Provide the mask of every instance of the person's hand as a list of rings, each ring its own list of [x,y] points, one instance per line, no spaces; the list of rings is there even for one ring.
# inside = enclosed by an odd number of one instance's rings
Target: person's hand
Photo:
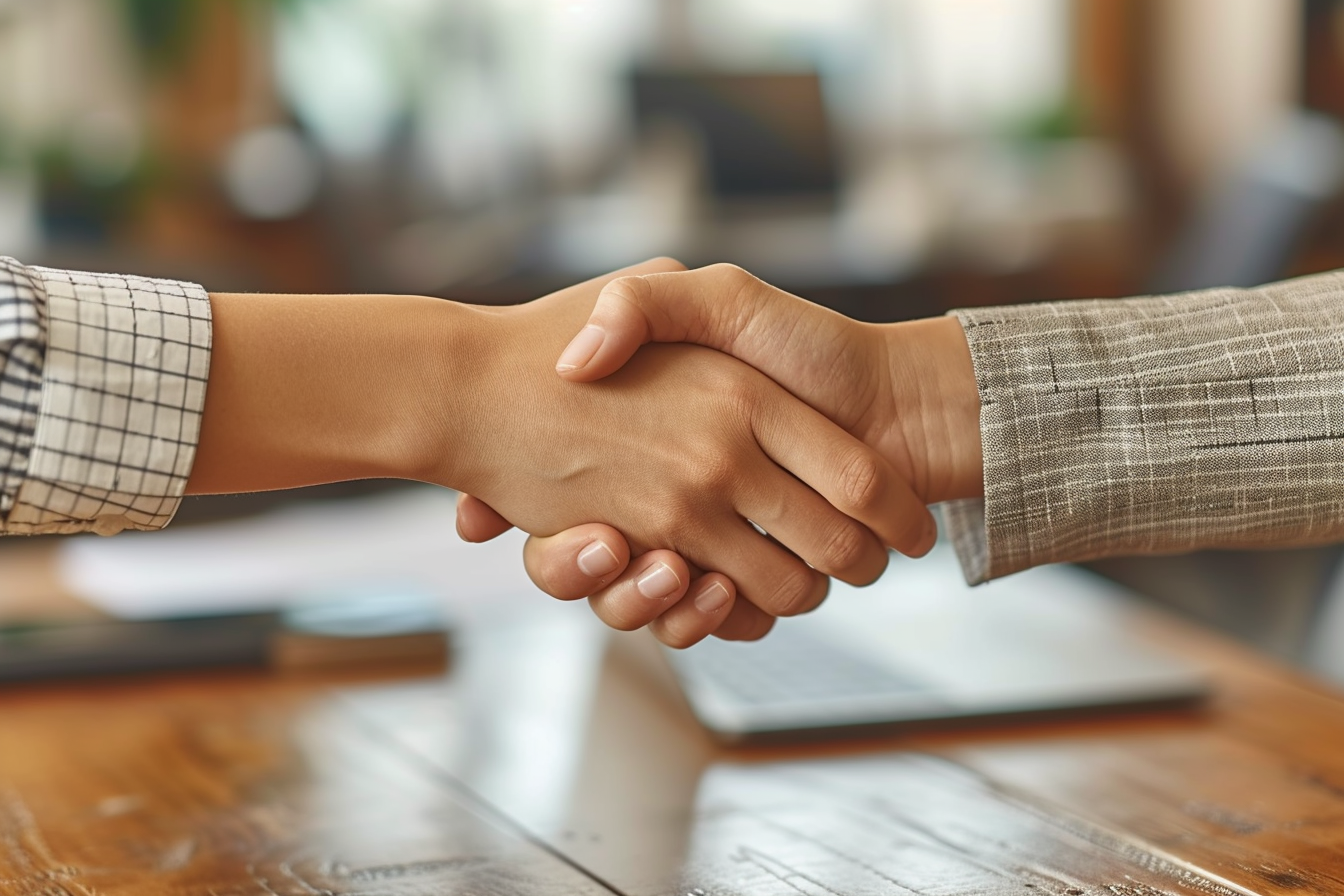
[[[674,551],[653,550],[631,560],[629,546],[620,532],[604,524],[585,524],[549,537],[530,536],[523,547],[526,571],[541,590],[561,600],[588,598],[597,616],[618,629],[629,630],[647,626],[657,638],[672,647],[687,647],[712,634],[725,639],[754,639],[769,627],[747,608],[752,619],[730,618],[737,591],[730,578],[717,573],[699,575]],[[458,507],[458,533],[469,542],[488,541],[513,527],[483,501],[462,494]],[[659,564],[668,565],[691,582],[684,596],[675,601],[651,602],[639,592],[638,582]]]
[[[515,309],[479,309],[489,320],[486,345],[475,355],[478,409],[466,419],[492,421],[481,452],[454,460],[455,483],[533,535],[550,536],[596,519],[614,526],[636,551],[669,547],[699,568],[722,573],[737,583],[741,599],[721,613],[719,630],[737,638],[763,635],[773,617],[811,610],[825,596],[827,575],[858,584],[873,580],[886,565],[885,543],[914,554],[925,552],[933,541],[932,518],[890,463],[757,372],[721,354],[687,346],[652,347],[601,383],[581,387],[555,377],[552,360],[589,314],[602,283],[592,281]],[[682,601],[690,579],[673,564],[641,558],[593,600],[600,617],[619,627],[631,627]],[[625,614],[626,601],[603,600],[626,584],[644,597],[641,612]],[[571,550],[574,542],[550,541],[553,550]],[[724,584],[711,578],[705,588]]]
[[[949,317],[882,325],[864,324],[779,290],[737,267],[723,264],[690,271],[650,273],[616,279],[606,285],[590,318],[557,361],[557,373],[571,382],[591,382],[612,374],[648,342],[690,342],[717,349],[750,364],[890,459],[926,503],[976,496],[983,492],[979,419],[980,404],[967,343],[959,322]]]
[[[979,401],[964,335],[955,319],[947,318],[881,326],[862,324],[778,290],[735,267],[720,265],[691,272],[660,271],[613,280],[603,291],[592,317],[559,361],[559,374],[575,381],[589,381],[610,374],[647,341],[693,341],[731,353],[759,368],[888,456],[928,502],[977,495],[982,491],[978,421]],[[531,576],[542,589],[562,599],[592,593],[594,601],[618,606],[629,587],[622,581],[611,587],[577,567],[568,540],[531,539],[524,556]],[[714,631],[714,620],[698,610],[693,602],[683,602],[650,623],[657,635],[672,646],[686,646]],[[481,502],[465,500],[459,510],[459,530],[471,540],[486,540],[509,528],[509,523]],[[604,539],[611,553],[626,555],[620,533],[599,526],[586,534]]]

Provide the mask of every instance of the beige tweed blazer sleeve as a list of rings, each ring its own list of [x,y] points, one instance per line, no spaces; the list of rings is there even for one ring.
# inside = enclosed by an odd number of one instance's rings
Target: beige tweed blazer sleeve
[[[1122,555],[1174,553],[1206,548],[1289,546],[1344,540],[1344,276],[1344,270],[1248,289],[1218,289],[1158,297],[1079,301],[956,311],[969,341],[980,395],[985,499],[944,504],[943,517],[970,582],[982,581],[1041,564]]]

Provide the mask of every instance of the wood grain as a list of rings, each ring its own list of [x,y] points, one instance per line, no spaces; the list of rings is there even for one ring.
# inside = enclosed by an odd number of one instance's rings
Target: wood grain
[[[568,672],[542,637],[524,635],[468,660],[451,686],[429,685],[403,705],[376,689],[345,692],[344,699],[372,725],[523,823],[537,836],[622,892],[636,894],[755,893],[1052,894],[1059,896],[1155,896],[1159,894],[1344,894],[1344,702],[1331,690],[1212,636],[1159,616],[1146,616],[1155,633],[1207,667],[1217,682],[1217,699],[1199,710],[1008,725],[785,750],[719,751],[697,729],[644,639],[623,637],[603,658],[591,694],[578,687],[567,705],[552,679],[559,672],[575,678],[575,642],[567,638]],[[498,696],[499,664],[504,656],[532,656],[552,677],[513,676],[507,702],[531,706],[549,694],[548,710],[514,731],[499,714],[490,738],[498,755],[520,756],[540,742],[551,756],[570,757],[526,790],[511,787],[507,770],[464,758],[463,708]],[[541,794],[563,794],[558,808]],[[413,716],[414,704],[436,709]]]
[[[608,638],[582,614],[556,611],[529,622],[467,631],[450,675],[289,678],[240,673],[17,688],[0,692],[0,894],[251,894],[622,893],[656,896],[719,896],[723,894],[1156,896],[1344,893],[1344,701],[1331,690],[1224,642],[1160,617],[1148,618],[1155,632],[1211,670],[1219,696],[1203,710],[989,727],[788,750],[721,751],[695,726],[646,638]]]
[[[512,825],[381,741],[343,711],[326,686],[236,674],[172,683],[148,681],[83,689],[36,689],[0,701],[0,893],[84,896],[96,894],[217,894],[221,896],[345,894],[414,894],[443,892],[589,894],[609,891],[521,834]]]

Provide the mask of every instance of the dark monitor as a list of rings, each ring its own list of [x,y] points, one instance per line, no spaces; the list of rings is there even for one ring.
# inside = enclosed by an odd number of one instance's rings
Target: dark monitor
[[[838,181],[835,153],[820,77],[815,72],[793,73],[644,72],[634,73],[632,83],[636,120],[642,128],[655,121],[670,119],[691,128],[703,141],[712,191],[716,197],[727,199],[768,199],[834,195]]]

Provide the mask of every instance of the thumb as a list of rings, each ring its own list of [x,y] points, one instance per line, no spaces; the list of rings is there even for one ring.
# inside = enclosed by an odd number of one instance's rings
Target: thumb
[[[789,323],[816,306],[774,288],[734,265],[720,264],[691,271],[628,276],[611,281],[602,289],[588,322],[560,356],[556,370],[563,377],[574,382],[589,382],[606,376],[621,368],[640,347],[649,342],[692,342],[732,354],[749,364],[767,354],[770,348],[754,339],[743,340],[744,334],[758,333],[768,343],[773,335],[790,332]]]
[[[588,382],[599,379],[621,368],[640,347],[653,339],[646,308],[657,309],[660,297],[644,276],[629,276],[612,281],[603,288],[587,323],[571,341],[557,361],[556,370],[564,378],[578,382]]]

